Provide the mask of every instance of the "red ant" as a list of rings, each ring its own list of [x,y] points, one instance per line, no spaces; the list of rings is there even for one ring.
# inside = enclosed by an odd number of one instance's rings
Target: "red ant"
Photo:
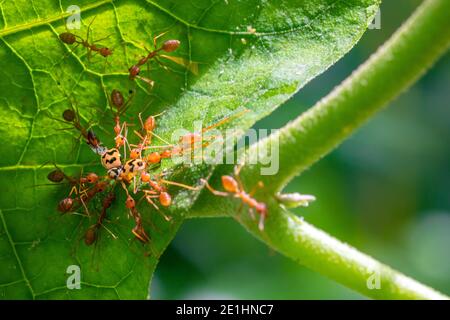
[[[136,145],[130,145],[136,148],[131,150],[130,155],[130,159],[136,159],[141,158],[142,152],[145,149],[147,149],[147,146],[151,144],[152,138],[154,136],[165,143],[170,144],[161,137],[157,135],[154,131],[156,127],[156,118],[164,113],[159,114],[150,116],[144,121],[142,120],[141,113],[139,113],[139,118],[143,134],[137,131],[133,132],[140,138],[141,142]],[[155,162],[148,162],[151,163],[156,163],[160,161]]]
[[[136,203],[134,199],[129,195],[128,191],[124,185],[123,186],[127,194],[127,198],[125,203],[126,207],[130,210],[131,216],[134,218],[136,226],[132,229],[132,232],[137,239],[143,243],[146,244],[150,242],[150,238],[143,227],[142,220],[141,216],[136,207]]]
[[[140,176],[142,183],[148,183],[152,190],[143,190],[146,201],[152,205],[159,213],[159,207],[154,203],[153,199],[157,198],[163,207],[169,207],[172,203],[172,199],[171,195],[167,191],[167,189],[164,184],[177,186],[183,188],[194,191],[199,189],[198,188],[190,186],[180,183],[172,181],[165,180],[161,178],[161,175],[159,175],[157,180],[153,180],[150,175],[150,174],[145,171],[142,171]],[[166,221],[170,221],[172,219],[160,212],[163,216]]]
[[[102,204],[102,208],[99,216],[96,223],[90,226],[87,230],[85,234],[84,240],[86,245],[91,245],[98,240],[98,233],[101,226],[102,226],[115,238],[117,237],[103,225],[103,222],[106,217],[107,208],[108,209],[109,209],[116,198],[115,193],[112,191],[107,194],[107,196],[103,199]]]
[[[260,215],[259,228],[262,232],[264,229],[264,221],[268,213],[266,204],[262,202],[259,202],[253,198],[254,193],[256,192],[257,188],[262,188],[263,186],[262,182],[260,182],[248,193],[246,192],[240,179],[239,174],[241,166],[236,166],[234,170],[234,177],[227,175],[222,176],[221,179],[222,185],[226,192],[224,192],[213,189],[205,179],[200,179],[212,193],[217,196],[227,197],[230,196],[238,198],[242,201],[242,204],[246,204],[249,206],[249,210],[252,217],[254,217],[253,212],[253,208]]]
[[[94,173],[89,173],[85,176],[83,178],[83,176],[77,179],[66,175],[61,169],[57,168],[49,173],[47,176],[48,180],[52,182],[57,183],[64,181],[62,180],[67,180],[70,184],[75,185],[79,183],[82,184],[88,183],[92,184],[97,182],[99,179],[98,175]]]
[[[96,40],[89,44],[89,39],[91,26],[96,18],[95,16],[94,19],[89,23],[87,31],[86,40],[70,32],[64,32],[59,35],[60,40],[64,43],[70,45],[76,43],[76,46],[72,49],[74,49],[81,45],[87,49],[88,55],[88,61],[90,59],[92,52],[98,53],[102,56],[106,58],[114,53],[112,50],[106,47],[98,47],[95,43],[106,39],[110,37],[110,35],[104,38]]]
[[[50,172],[47,176],[48,180],[54,183],[59,183],[66,180],[72,188],[70,192],[68,197],[60,201],[57,208],[61,213],[65,213],[73,211],[75,203],[80,203],[84,206],[83,196],[87,194],[84,184],[94,184],[98,182],[99,178],[96,173],[89,173],[85,176],[81,176],[78,178],[71,177],[67,175],[60,169],[57,166],[56,169]],[[71,196],[73,193],[77,194],[79,198],[72,199]],[[88,209],[85,207],[86,211]]]
[[[210,141],[204,142],[204,134],[209,131],[218,127],[230,121],[234,118],[237,118],[250,111],[251,110],[246,109],[236,114],[228,117],[227,117],[209,126],[204,128],[199,132],[191,132],[184,135],[179,138],[178,144],[174,145],[165,146],[161,146],[147,147],[150,148],[164,148],[165,150],[158,152],[153,152],[148,155],[145,159],[148,164],[154,164],[159,163],[162,159],[169,158],[173,156],[180,156],[188,152],[192,152],[195,148],[200,147],[205,147],[209,145]]]
[[[67,109],[63,112],[62,116],[65,122],[71,123],[74,127],[74,128],[78,130],[85,141],[95,153],[102,155],[106,151],[92,129],[87,129],[81,125],[80,118],[78,114],[72,109]]]
[[[196,63],[188,62],[182,58],[165,55],[160,53],[162,51],[169,53],[177,50],[180,45],[180,41],[174,39],[165,41],[159,48],[156,43],[157,39],[165,34],[165,32],[153,38],[154,50],[149,50],[145,48],[147,50],[148,54],[140,59],[137,63],[130,67],[128,71],[129,73],[129,79],[132,80],[139,79],[145,82],[152,88],[154,84],[154,81],[145,77],[139,76],[142,66],[146,64],[149,60],[153,59],[164,68],[167,69],[166,65],[163,65],[159,58],[160,57],[170,60],[178,64],[186,67],[192,72],[197,75],[198,71],[198,66]]]
[[[126,141],[127,129],[127,124],[125,121],[121,126],[120,121],[120,116],[127,110],[134,95],[133,93],[126,102],[121,92],[117,89],[113,89],[110,96],[110,102],[111,110],[114,114],[114,121],[115,125],[114,127],[116,148],[119,148],[125,145]],[[116,110],[113,110],[113,106],[114,106]]]
[[[82,206],[83,206],[85,210],[87,215],[90,215],[86,204],[90,202],[97,194],[105,191],[108,187],[108,183],[104,181],[97,181],[91,188],[87,189],[80,190],[74,189],[70,192],[69,196],[60,201],[57,207],[57,210],[62,213],[74,212]],[[77,194],[77,197],[73,198],[71,196],[74,190]]]

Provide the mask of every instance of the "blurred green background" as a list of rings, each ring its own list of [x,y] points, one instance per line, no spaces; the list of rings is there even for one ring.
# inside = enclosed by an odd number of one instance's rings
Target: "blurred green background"
[[[290,184],[287,190],[313,194],[319,199],[308,208],[296,211],[318,227],[410,276],[445,293],[450,295],[450,140],[450,55],[446,54],[415,86],[332,153]],[[151,291],[153,299],[211,299],[224,298],[247,299],[362,299],[361,295],[303,267],[271,250],[250,235],[232,219],[217,219],[187,220],[163,256],[153,280]],[[310,83],[293,98],[269,117],[257,124],[258,128],[279,128],[311,106],[328,93],[374,52],[401,24],[422,1],[416,0],[383,1],[381,9],[381,29],[368,30],[356,47],[336,65]]]

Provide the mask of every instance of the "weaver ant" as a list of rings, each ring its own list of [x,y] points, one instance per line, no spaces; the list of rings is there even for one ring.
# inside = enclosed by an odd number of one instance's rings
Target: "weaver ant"
[[[163,173],[157,176],[157,179],[152,179],[151,175],[145,171],[142,171],[140,177],[142,183],[147,183],[151,189],[143,189],[144,196],[145,200],[155,208],[163,216],[166,221],[170,221],[171,218],[162,213],[159,208],[153,200],[154,199],[158,199],[160,204],[164,207],[169,207],[172,203],[172,198],[170,194],[169,194],[165,185],[171,185],[194,191],[199,190],[198,188],[186,185],[178,182],[166,180],[161,178]]]
[[[61,213],[65,213],[74,211],[78,208],[77,204],[82,204],[87,211],[84,200],[84,197],[89,194],[85,185],[88,184],[93,185],[98,183],[99,179],[98,175],[94,173],[89,173],[85,176],[81,175],[81,176],[77,178],[66,175],[64,172],[55,165],[56,169],[52,171],[47,175],[47,179],[51,182],[55,183],[59,183],[65,180],[68,182],[71,187],[71,190],[68,196],[59,202],[57,208]],[[74,199],[71,196],[74,192],[78,197]]]
[[[96,195],[105,191],[108,187],[108,183],[104,181],[97,181],[92,187],[88,188],[84,188],[80,182],[80,190],[75,185],[67,197],[63,199],[58,203],[57,210],[62,213],[74,212],[83,206],[87,215],[90,215],[88,210],[87,205]],[[74,198],[71,197],[72,193],[76,193],[77,196]]]
[[[134,199],[129,193],[125,186],[122,184],[123,187],[127,194],[127,198],[125,202],[126,207],[130,210],[131,215],[135,221],[135,226],[132,230],[132,232],[137,239],[143,243],[146,244],[150,242],[150,238],[146,232],[143,226],[142,222],[142,218],[136,207],[136,203]]]
[[[154,50],[150,50],[144,47],[147,50],[148,54],[140,59],[137,63],[133,65],[128,69],[129,75],[129,79],[133,81],[137,78],[147,83],[152,88],[154,84],[154,81],[150,79],[140,76],[141,67],[146,64],[150,60],[154,60],[165,69],[168,68],[158,59],[161,57],[169,60],[185,67],[193,73],[196,74],[198,73],[198,65],[195,63],[189,62],[182,58],[178,57],[169,56],[161,53],[161,51],[168,53],[172,52],[178,49],[180,45],[180,41],[174,39],[166,40],[159,48],[156,43],[158,38],[164,35],[167,32],[165,32],[153,38],[153,42]],[[148,71],[150,71],[150,66],[148,65]]]
[[[98,233],[101,226],[102,226],[114,237],[112,238],[116,238],[116,236],[103,225],[103,222],[106,217],[107,208],[108,209],[109,209],[116,198],[114,191],[110,191],[103,200],[102,203],[102,208],[99,216],[96,223],[87,228],[84,238],[84,241],[86,245],[91,245],[97,241],[98,237]]]
[[[121,126],[120,122],[120,118],[129,107],[133,97],[134,93],[129,97],[126,102],[121,92],[117,89],[113,89],[109,98],[110,102],[111,110],[114,115],[114,123],[115,123],[114,127],[116,148],[119,148],[125,145],[127,142],[126,138],[127,134],[127,124],[125,121]],[[115,109],[114,111],[113,106]]]
[[[81,135],[89,146],[93,152],[101,155],[107,150],[102,146],[100,141],[92,129],[87,129],[83,126],[81,124],[79,113],[74,111],[76,110],[72,109],[67,109],[63,111],[62,117],[64,122],[71,123],[76,130],[80,132]]]
[[[264,222],[268,212],[266,204],[264,202],[260,202],[254,199],[253,196],[257,189],[258,188],[263,188],[262,182],[259,182],[248,194],[245,190],[239,176],[239,173],[241,169],[241,166],[235,166],[234,171],[234,177],[227,175],[222,176],[221,179],[222,185],[226,192],[219,191],[212,188],[209,184],[206,179],[200,179],[212,193],[217,196],[227,197],[231,196],[235,198],[239,198],[242,202],[242,204],[248,204],[250,214],[252,218],[254,218],[253,211],[254,209],[260,216],[258,227],[262,232],[264,229]]]
[[[110,37],[110,35],[101,39],[96,40],[89,44],[89,39],[91,27],[92,23],[96,20],[96,15],[89,24],[87,30],[86,39],[67,31],[59,34],[59,39],[64,43],[70,45],[76,44],[73,49],[76,49],[80,45],[86,48],[88,53],[88,61],[90,61],[91,56],[92,52],[97,53],[106,58],[113,54],[113,50],[106,47],[99,47],[95,44]]]
[[[164,146],[160,146],[146,147],[149,148],[160,148],[165,149],[159,152],[157,151],[150,153],[145,159],[148,164],[155,164],[159,163],[163,159],[169,158],[173,156],[182,156],[188,152],[192,152],[198,147],[205,147],[209,145],[211,141],[204,141],[204,134],[209,131],[218,127],[230,121],[234,118],[237,118],[250,111],[251,110],[246,109],[238,113],[227,117],[209,126],[202,128],[200,132],[191,132],[184,135],[180,137],[177,144],[173,145]],[[211,138],[215,138],[215,136],[208,136]]]

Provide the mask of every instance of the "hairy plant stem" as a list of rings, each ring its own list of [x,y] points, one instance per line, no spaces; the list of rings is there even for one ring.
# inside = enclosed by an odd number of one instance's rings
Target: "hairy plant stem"
[[[261,165],[247,165],[242,169],[241,174],[245,185],[250,186],[262,180],[266,186],[264,190],[269,208],[269,215],[263,232],[258,230],[255,221],[248,218],[246,214],[238,214],[235,202],[215,197],[205,191],[193,209],[191,216],[233,216],[254,235],[276,250],[306,266],[336,281],[369,297],[384,299],[448,299],[444,295],[415,281],[341,242],[283,209],[271,196],[282,189],[293,177],[306,169],[332,150],[375,114],[414,83],[436,60],[446,52],[450,44],[450,0],[426,0],[409,19],[371,58],[330,94],[315,106],[272,136],[251,147],[247,154],[249,158],[257,154],[257,150],[279,140],[280,158],[279,172],[272,176],[260,176]],[[220,167],[214,175],[210,182],[216,185],[222,174],[229,171],[230,167]],[[380,279],[380,289],[370,288],[370,282],[375,283]]]

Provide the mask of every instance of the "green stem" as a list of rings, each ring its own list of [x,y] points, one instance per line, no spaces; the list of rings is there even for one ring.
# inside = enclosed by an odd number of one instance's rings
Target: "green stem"
[[[284,210],[275,204],[270,207],[272,218],[266,222],[264,233],[257,230],[255,222],[250,219],[240,221],[251,232],[271,247],[301,264],[338,282],[347,287],[357,291],[366,296],[376,299],[449,299],[446,296],[426,286],[379,262],[371,257],[340,241],[311,225],[295,215]]]
[[[368,297],[379,299],[403,300],[410,299],[436,299],[441,300],[449,298],[443,294],[412,279],[350,246],[340,241],[308,223],[301,218],[279,206],[277,202],[273,200],[265,201],[269,206],[269,217],[266,221],[263,232],[259,230],[257,221],[253,220],[245,211],[237,209],[240,203],[215,197],[209,193],[204,193],[194,206],[190,218],[199,217],[216,217],[223,216],[225,211],[232,216],[252,234],[272,248],[302,265]]]
[[[279,172],[275,175],[262,176],[262,180],[272,191],[277,192],[287,184],[293,177],[306,169],[331,151],[376,113],[418,80],[433,63],[446,52],[450,44],[450,0],[427,0],[420,6],[409,20],[364,64],[351,76],[319,103],[273,135],[250,148],[249,153],[250,157],[257,155],[257,150],[279,141]],[[254,177],[260,176],[261,165],[247,165],[242,172],[244,180],[254,181]]]
[[[426,0],[413,15],[393,36],[389,41],[348,79],[314,107],[271,137],[250,148],[248,155],[255,155],[258,148],[279,140],[280,153],[279,172],[272,176],[260,176],[260,165],[246,165],[241,172],[245,185],[251,185],[262,179],[266,186],[265,193],[272,194],[278,191],[296,175],[307,168],[332,150],[373,115],[415,82],[439,57],[445,53],[450,43],[450,0]],[[370,297],[385,299],[448,299],[445,295],[415,281],[330,236],[280,207],[272,198],[266,197],[269,208],[269,216],[266,222],[264,233],[258,230],[255,222],[245,214],[239,214],[234,202],[218,198],[204,192],[193,208],[191,216],[218,216],[226,214],[235,218],[253,234],[273,248],[296,261],[344,285]],[[221,166],[210,180],[213,184],[217,183],[221,175],[229,171],[229,167]],[[371,289],[369,283],[376,286],[378,278],[380,287]]]

